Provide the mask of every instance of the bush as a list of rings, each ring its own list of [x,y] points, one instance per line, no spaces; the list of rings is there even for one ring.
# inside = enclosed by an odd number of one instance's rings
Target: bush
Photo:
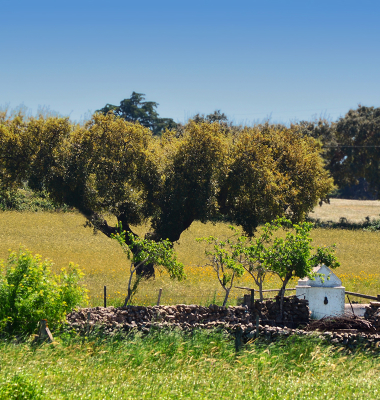
[[[35,192],[26,186],[13,191],[0,191],[0,211],[6,211],[10,210],[17,211],[29,211],[33,212],[42,211],[61,211],[66,212],[72,210],[66,205],[58,205],[49,198],[46,192]]]
[[[18,252],[11,252],[6,263],[0,262],[0,331],[11,333],[31,333],[36,330],[38,323],[41,319],[47,319],[50,327],[54,327],[64,320],[65,315],[78,305],[87,301],[86,290],[77,284],[83,275],[76,264],[70,263],[68,268],[63,268],[58,276],[51,272],[52,262],[48,260],[41,261],[41,256],[37,255],[33,256],[29,251],[21,248]]]

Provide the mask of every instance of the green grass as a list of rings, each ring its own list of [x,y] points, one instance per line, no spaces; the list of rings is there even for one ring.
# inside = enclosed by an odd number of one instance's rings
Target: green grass
[[[233,339],[219,332],[197,332],[193,335],[173,331],[152,333],[146,336],[131,336],[125,340],[111,339],[103,342],[99,339],[59,338],[56,343],[37,347],[27,344],[0,343],[1,370],[0,379],[0,399],[12,399],[11,392],[21,388],[34,393],[34,397],[17,397],[28,398],[71,399],[233,399],[377,399],[380,394],[380,355],[358,350],[354,353],[332,347],[314,337],[304,338],[294,336],[273,344],[259,343],[247,344],[240,353],[235,353]]]

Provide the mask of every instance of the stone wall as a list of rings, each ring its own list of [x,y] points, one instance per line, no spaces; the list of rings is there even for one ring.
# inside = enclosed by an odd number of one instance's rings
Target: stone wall
[[[185,328],[190,327],[210,327],[222,325],[228,328],[240,325],[256,324],[256,315],[259,315],[260,324],[295,328],[301,325],[306,325],[309,321],[309,312],[306,300],[300,300],[296,297],[284,298],[283,317],[283,322],[279,316],[280,305],[279,301],[267,300],[263,302],[256,301],[254,309],[250,310],[246,306],[226,307],[212,305],[205,307],[193,305],[159,306],[150,307],[138,306],[130,306],[123,308],[106,307],[108,308],[99,307],[74,311],[67,316],[67,321],[75,326],[82,327],[87,325],[88,312],[90,312],[89,325],[97,324],[129,329],[137,327],[148,327],[152,324],[171,325],[180,325]]]
[[[280,311],[280,302],[278,298],[274,301],[270,300],[265,300],[262,302],[256,300],[255,304],[254,314],[258,314],[262,323],[272,326],[279,326],[292,328],[296,328],[302,325],[307,325],[310,320],[310,314],[308,306],[308,301],[294,296],[284,298],[283,313],[283,318],[281,318]]]
[[[335,345],[340,345],[352,349],[359,347],[373,349],[378,352],[380,348],[380,333],[372,334],[350,330],[315,332],[278,326],[271,326],[261,319],[259,326],[255,323],[256,313],[248,313],[245,307],[220,307],[213,305],[209,307],[179,305],[177,306],[163,306],[153,307],[131,306],[126,308],[98,307],[90,309],[86,308],[74,311],[67,316],[68,326],[63,329],[75,330],[79,335],[96,334],[111,336],[119,335],[122,339],[128,332],[139,331],[146,334],[156,329],[177,329],[188,331],[195,329],[222,329],[236,336],[239,331],[242,343],[256,338],[269,342],[274,341],[294,335],[301,336],[314,335]],[[274,321],[269,319],[276,306],[264,302],[261,306],[262,317],[268,317],[269,322]],[[301,309],[306,306],[304,302],[296,303],[297,307],[301,304]],[[90,312],[90,325],[87,321],[88,312]]]
[[[372,302],[369,307],[366,307],[366,310],[364,316],[368,321],[370,321],[377,332],[380,332],[380,302]]]

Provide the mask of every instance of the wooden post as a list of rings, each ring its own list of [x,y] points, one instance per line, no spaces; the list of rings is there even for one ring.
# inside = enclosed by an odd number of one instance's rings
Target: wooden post
[[[350,300],[349,295],[347,295],[347,298],[351,307],[351,310],[354,317],[355,315],[355,314],[352,304]]]
[[[91,313],[92,312],[88,311],[87,316],[87,336],[89,335],[90,329],[90,323]]]
[[[251,295],[247,294],[244,294],[243,301],[243,305],[249,307],[250,307],[251,301]]]
[[[251,293],[250,304],[250,308],[252,311],[255,307],[255,289],[251,289],[250,293]]]
[[[47,324],[47,320],[45,319],[44,319],[40,321],[40,328],[39,335],[39,339],[44,340],[47,338],[52,342],[54,341],[54,339]]]
[[[162,288],[160,288],[159,291],[157,302],[157,306],[161,305],[160,304],[160,301],[162,292]]]
[[[235,331],[235,348],[236,352],[239,352],[241,350],[242,344],[242,329],[241,327],[237,327]]]
[[[46,332],[47,321],[46,319],[42,319],[40,322],[39,337],[41,339],[45,339],[47,335]]]
[[[107,290],[105,285],[104,287],[104,308],[108,307],[107,306]]]

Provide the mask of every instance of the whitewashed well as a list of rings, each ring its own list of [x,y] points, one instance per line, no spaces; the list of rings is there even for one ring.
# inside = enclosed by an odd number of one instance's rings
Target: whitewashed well
[[[296,288],[296,295],[300,298],[306,298],[309,302],[309,308],[311,312],[311,318],[318,319],[328,316],[335,316],[344,314],[345,306],[345,287],[343,287],[341,281],[329,268],[324,265],[321,265],[314,268],[314,272],[321,274],[321,277],[317,276],[313,279],[308,278],[300,279]]]

